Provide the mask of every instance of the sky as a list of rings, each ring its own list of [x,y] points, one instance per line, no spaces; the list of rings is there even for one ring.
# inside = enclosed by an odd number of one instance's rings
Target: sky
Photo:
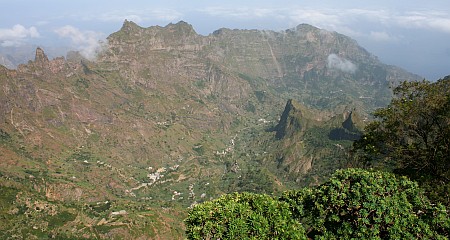
[[[0,48],[9,48],[32,44],[42,46],[62,46],[67,46],[89,57],[93,57],[100,46],[99,40],[105,42],[108,35],[119,30],[125,19],[133,21],[144,28],[156,25],[163,26],[183,20],[191,24],[198,34],[207,35],[222,27],[237,29],[256,29],[282,31],[306,23],[330,31],[335,31],[346,35],[354,39],[363,47],[378,57],[384,63],[398,66],[431,80],[436,80],[450,74],[450,1],[446,0],[364,0],[326,0],[322,1],[282,0],[271,1],[265,0],[222,0],[166,0],[162,1],[142,0],[121,1],[117,0],[79,0],[75,1],[61,0],[0,0]]]

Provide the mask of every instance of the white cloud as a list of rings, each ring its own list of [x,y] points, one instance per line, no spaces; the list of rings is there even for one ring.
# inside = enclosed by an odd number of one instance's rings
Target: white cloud
[[[0,45],[4,47],[11,46],[18,46],[22,44],[26,39],[33,38],[37,38],[41,36],[35,27],[26,28],[20,24],[16,24],[18,25],[14,25],[11,29],[0,29]]]
[[[126,19],[137,23],[141,23],[145,21],[155,20],[160,21],[176,21],[181,19],[183,15],[179,12],[175,10],[169,9],[153,9],[149,10],[140,10],[118,11],[108,12],[101,15],[99,17],[95,16],[90,18],[97,18],[102,21],[107,22],[122,22]]]
[[[153,19],[163,21],[172,21],[181,20],[181,19],[183,16],[183,14],[175,10],[167,9],[153,9],[155,10],[148,11],[144,11],[144,14],[148,15],[149,20]]]
[[[384,42],[395,42],[399,40],[399,38],[391,35],[386,32],[382,31],[371,31],[369,35],[369,38],[375,40],[375,41]]]
[[[357,70],[357,66],[350,61],[344,58],[342,58],[335,54],[330,54],[327,59],[327,67],[332,69],[336,69],[341,71],[349,73],[353,73]]]
[[[248,20],[248,19],[271,18],[285,19],[282,9],[255,8],[247,8],[243,7],[239,8],[212,7],[211,7],[209,7],[198,11],[212,16],[230,18],[235,18]]]
[[[325,28],[332,30],[336,30],[340,26],[344,25],[343,19],[338,14],[331,11],[323,10],[301,9],[294,9],[288,10],[287,15],[293,21],[300,23],[306,23],[311,24],[318,27]]]
[[[386,40],[388,35],[390,41],[397,39],[386,32],[387,35],[381,35],[382,32],[371,29],[370,26],[383,26],[387,29],[394,27],[422,29],[429,29],[442,32],[450,33],[450,15],[444,12],[436,11],[407,12],[371,9],[360,9],[356,8],[350,9],[324,8],[302,8],[298,7],[288,8],[275,8],[271,9],[261,8],[240,8],[210,7],[198,11],[206,14],[217,17],[242,20],[263,19],[261,18],[284,20],[290,22],[292,26],[302,23],[307,23],[322,28],[338,32],[355,37],[358,36],[363,36]],[[356,30],[360,24],[364,24],[365,29]]]
[[[61,37],[68,38],[72,41],[72,43],[80,52],[83,56],[91,60],[95,58],[97,53],[102,47],[102,40],[105,36],[101,33],[90,31],[82,31],[70,25],[65,26],[54,31]]]
[[[450,15],[441,12],[431,11],[425,12],[409,12],[403,15],[397,16],[394,20],[401,26],[407,28],[431,29],[442,32],[450,33]]]

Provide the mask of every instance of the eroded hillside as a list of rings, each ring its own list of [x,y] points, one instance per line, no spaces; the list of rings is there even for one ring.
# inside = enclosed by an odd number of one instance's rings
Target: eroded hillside
[[[122,28],[109,36],[107,46],[93,62],[76,55],[49,60],[42,49],[37,48],[35,59],[13,71],[0,66],[1,89],[0,94],[0,169],[2,190],[8,193],[3,196],[0,210],[6,221],[0,227],[7,232],[2,236],[81,236],[85,238],[107,238],[111,237],[136,238],[140,236],[182,238],[182,209],[231,191],[275,192],[285,188],[318,183],[339,165],[339,159],[345,157],[345,147],[351,143],[346,134],[358,134],[357,128],[364,124],[368,112],[387,103],[391,96],[389,86],[399,81],[419,78],[397,68],[383,64],[348,37],[303,24],[283,32],[221,29],[207,36],[198,35],[191,25],[184,22],[158,27],[143,28],[126,20]],[[288,127],[282,114],[284,107],[296,110]],[[28,221],[31,227],[15,223]]]

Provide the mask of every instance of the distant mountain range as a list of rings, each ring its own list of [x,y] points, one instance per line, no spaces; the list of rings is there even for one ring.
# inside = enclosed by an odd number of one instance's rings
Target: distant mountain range
[[[10,69],[15,69],[21,64],[25,64],[29,61],[34,59],[35,52],[36,48],[41,47],[45,47],[46,54],[52,58],[66,55],[67,52],[70,51],[68,47],[42,46],[31,44],[25,44],[18,46],[10,46],[6,47],[0,46],[0,64]]]
[[[374,109],[386,105],[392,96],[390,87],[404,80],[417,80],[422,78],[393,66],[385,65],[348,37],[304,24],[281,32],[269,31],[220,29],[207,36],[198,35],[187,22],[144,28],[126,20],[121,29],[108,37],[108,44],[95,61],[89,61],[73,51],[66,57],[49,59],[43,49],[36,48],[34,60],[18,66],[16,70],[7,69],[16,64],[7,54],[1,58],[6,67],[0,67],[0,186],[5,194],[0,197],[0,213],[6,220],[0,224],[0,236],[96,238],[136,238],[140,237],[183,238],[181,219],[187,206],[233,191],[275,192],[288,188],[319,183],[338,167],[346,155],[346,149],[358,135]]]

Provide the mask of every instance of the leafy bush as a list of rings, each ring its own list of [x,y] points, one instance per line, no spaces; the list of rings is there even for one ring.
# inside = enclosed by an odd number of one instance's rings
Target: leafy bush
[[[341,239],[447,239],[450,228],[450,220],[444,206],[432,204],[417,183],[411,181],[405,177],[397,177],[391,173],[358,169],[337,170],[327,182],[317,187],[286,191],[277,201],[268,195],[252,194],[248,193],[225,195],[216,200],[195,206],[189,213],[186,223],[186,232],[189,239]]]
[[[197,205],[189,212],[189,216],[185,221],[186,227],[186,231],[188,239],[306,239],[304,228],[292,217],[287,203],[278,201],[267,195],[246,193],[236,193],[225,195],[218,199]]]
[[[398,178],[391,173],[366,171],[359,169],[338,170],[329,181],[315,188],[307,188],[297,191],[288,191],[279,199],[290,204],[294,218],[303,223],[308,230],[307,236],[314,239],[348,239],[352,238],[365,239],[446,239],[450,223],[447,213],[444,207],[440,205],[432,205],[417,184],[404,177]]]

